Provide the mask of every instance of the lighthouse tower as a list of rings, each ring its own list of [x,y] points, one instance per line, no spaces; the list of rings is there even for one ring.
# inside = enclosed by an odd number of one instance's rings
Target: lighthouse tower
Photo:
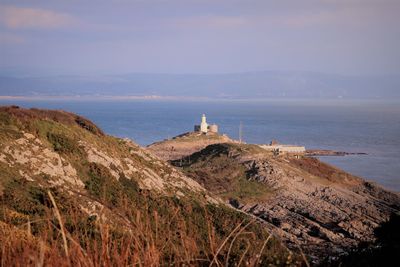
[[[204,133],[207,133],[208,129],[208,125],[206,121],[206,117],[204,113],[202,116],[200,127],[200,131]]]

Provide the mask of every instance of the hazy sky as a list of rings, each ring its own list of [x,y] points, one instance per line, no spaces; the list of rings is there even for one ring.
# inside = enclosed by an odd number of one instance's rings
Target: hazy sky
[[[0,0],[0,70],[36,70],[45,72],[76,73],[117,73],[140,72],[185,73],[210,73],[270,70],[304,70],[346,74],[400,74],[400,0],[356,0],[318,1],[306,0],[280,1],[256,0],[99,0],[52,0],[44,1]]]

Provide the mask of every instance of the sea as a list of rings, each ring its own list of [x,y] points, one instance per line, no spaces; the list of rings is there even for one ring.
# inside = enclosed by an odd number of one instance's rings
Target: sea
[[[355,100],[337,99],[333,100],[315,99],[227,100],[213,99],[201,100],[125,99],[108,99],[30,100],[2,99],[0,105],[16,105],[29,108],[62,109],[85,116],[97,124],[108,134],[120,137],[128,137],[143,146],[193,130],[194,123],[199,125],[202,113],[206,114],[208,123],[217,123],[221,133],[225,133],[232,138],[238,139],[240,124],[242,125],[242,140],[248,143],[265,144],[274,139],[285,144],[303,145],[308,149],[328,149],[356,153],[368,153],[366,155],[330,156],[320,157],[321,160],[356,175],[377,183],[390,190],[400,192],[400,100]]]

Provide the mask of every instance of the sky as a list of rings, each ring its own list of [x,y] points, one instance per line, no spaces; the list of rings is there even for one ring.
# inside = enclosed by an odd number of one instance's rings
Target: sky
[[[147,73],[224,73],[272,70],[307,71],[352,75],[400,75],[400,0],[292,0],[271,1],[267,0],[97,0],[51,0],[47,1],[33,0],[0,0],[0,72],[24,71],[48,74],[72,74],[95,73],[110,74],[140,72]]]

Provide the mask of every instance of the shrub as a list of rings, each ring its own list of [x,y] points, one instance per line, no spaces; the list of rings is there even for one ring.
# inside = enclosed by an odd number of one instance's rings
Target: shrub
[[[47,134],[47,138],[48,140],[53,146],[54,151],[62,153],[70,153],[79,152],[80,150],[79,146],[78,146],[77,142],[63,134],[48,132]]]

